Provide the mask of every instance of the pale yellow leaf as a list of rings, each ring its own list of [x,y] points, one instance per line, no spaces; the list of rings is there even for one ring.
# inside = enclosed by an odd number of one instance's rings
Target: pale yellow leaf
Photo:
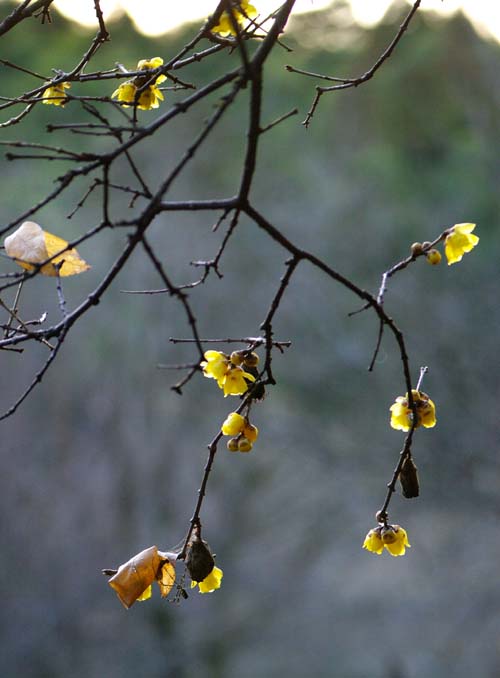
[[[5,239],[4,244],[6,252],[18,265],[27,270],[34,270],[33,264],[39,264],[54,256],[51,262],[41,267],[41,273],[48,276],[68,276],[78,274],[87,270],[91,267],[81,258],[76,249],[68,248],[68,242],[61,238],[45,231],[35,222],[24,222],[16,231]]]

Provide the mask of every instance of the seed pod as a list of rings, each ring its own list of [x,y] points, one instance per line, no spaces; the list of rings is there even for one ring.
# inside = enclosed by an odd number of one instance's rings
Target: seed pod
[[[245,357],[244,352],[245,351],[233,351],[230,356],[230,360],[233,365],[240,366],[243,362]]]
[[[202,582],[210,573],[213,569],[215,564],[214,559],[206,543],[197,537],[191,543],[188,549],[185,564],[193,582]]]
[[[245,366],[248,367],[256,367],[259,363],[259,357],[257,353],[253,352],[252,352],[245,357],[244,362]]]
[[[400,473],[399,478],[401,484],[403,496],[406,498],[414,498],[419,496],[419,487],[418,470],[411,456],[408,456],[403,463]]]

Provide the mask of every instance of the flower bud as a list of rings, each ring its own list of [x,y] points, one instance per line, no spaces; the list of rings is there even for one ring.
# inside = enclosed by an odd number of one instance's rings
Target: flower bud
[[[241,415],[235,412],[231,412],[223,423],[221,429],[222,433],[225,435],[229,435],[234,436],[239,434],[243,429],[246,423],[245,418]]]
[[[422,248],[423,250],[427,250],[431,245],[431,242],[429,241],[424,241],[422,244]]]
[[[246,367],[256,367],[259,363],[259,359],[260,361],[258,354],[254,352],[252,352],[245,357],[244,362]]]
[[[441,261],[441,255],[439,251],[435,249],[432,249],[427,252],[426,257],[427,261],[432,265],[438,265]]]
[[[252,442],[246,438],[245,437],[241,437],[238,442],[238,450],[241,452],[250,452],[253,446]]]
[[[410,249],[413,256],[418,256],[422,254],[422,243],[418,242],[415,242],[411,245]]]
[[[243,430],[243,436],[252,443],[257,439],[258,435],[258,428],[255,426],[247,423],[244,427]]]
[[[232,364],[238,366],[242,364],[244,360],[244,352],[242,351],[233,351],[230,356],[230,360]]]
[[[238,451],[238,438],[231,438],[231,439],[227,441],[226,447],[230,452],[234,452]]]

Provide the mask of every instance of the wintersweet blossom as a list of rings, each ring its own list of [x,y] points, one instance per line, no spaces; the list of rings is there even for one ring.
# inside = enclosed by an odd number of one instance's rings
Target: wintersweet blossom
[[[247,381],[254,382],[256,378],[251,374],[244,371],[241,367],[235,366],[231,366],[229,370],[223,378],[222,385],[219,382],[219,386],[223,389],[225,398],[229,395],[243,395],[248,389],[248,385]]]
[[[228,415],[226,419],[222,425],[221,430],[224,435],[236,436],[242,432],[245,426],[246,420],[243,416],[235,412],[233,412]]]
[[[200,593],[210,593],[220,588],[223,576],[223,572],[219,567],[214,566],[214,567],[208,576],[201,582],[191,581],[191,589],[198,585]]]
[[[67,82],[62,82],[55,85],[49,85],[44,91],[42,95],[42,102],[43,104],[59,106],[64,107],[68,99],[68,97],[65,92],[65,89],[69,89],[71,87],[71,83]]]
[[[126,107],[136,104],[139,109],[144,110],[156,109],[164,99],[164,95],[158,86],[168,78],[163,73],[156,77],[153,83],[149,84],[139,95],[136,102],[137,93],[146,83],[150,78],[149,72],[148,74],[137,76],[131,80],[121,83],[117,89],[113,92],[112,97],[117,99]],[[154,57],[156,58],[140,60],[137,65],[137,70],[142,71],[146,71],[160,67],[163,63],[162,57]]]
[[[445,241],[445,254],[449,265],[459,262],[462,258],[464,253],[468,253],[476,246],[480,238],[472,233],[476,225],[471,223],[462,223],[454,226],[447,235]]]
[[[381,525],[370,530],[366,536],[363,545],[364,548],[371,552],[381,555],[385,547],[390,554],[395,557],[405,555],[406,547],[410,547],[406,531],[399,525]]]
[[[426,428],[433,428],[436,424],[435,405],[426,393],[413,389],[412,394],[416,409],[417,419],[416,428],[422,425]],[[390,426],[396,430],[409,431],[412,425],[413,414],[408,401],[408,394],[397,397],[395,403],[390,407],[391,415]]]
[[[230,361],[227,355],[219,351],[209,350],[204,353],[205,360],[200,363],[205,377],[216,379],[220,388],[223,388],[223,381],[230,368]]]
[[[221,352],[211,350],[204,353],[205,360],[200,363],[205,377],[216,379],[219,387],[224,391],[224,396],[233,395],[243,395],[248,389],[248,382],[255,382],[255,376],[245,371],[242,367],[235,365],[227,355]]]
[[[248,2],[248,0],[240,0],[232,3],[232,16],[239,29],[242,29],[247,20],[255,18],[258,13],[255,7]],[[237,35],[234,24],[228,11],[224,11],[220,16],[219,23],[212,27],[211,31],[222,36]]]

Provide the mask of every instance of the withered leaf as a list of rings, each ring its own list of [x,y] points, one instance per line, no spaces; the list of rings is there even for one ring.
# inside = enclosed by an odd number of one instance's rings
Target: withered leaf
[[[151,586],[154,581],[158,581],[162,597],[168,595],[175,581],[175,568],[169,558],[172,554],[167,554],[158,550],[156,545],[142,551],[120,566],[115,574],[110,578],[108,583],[116,592],[123,605],[128,609],[138,600],[145,600],[151,596]]]
[[[51,262],[41,267],[40,271],[43,275],[52,276],[68,276],[78,274],[87,270],[91,267],[83,260],[75,249],[69,248],[67,241],[42,229],[36,222],[24,222],[18,229],[4,240],[5,251],[21,267],[29,271],[35,268],[32,264],[40,264],[52,257]]]

